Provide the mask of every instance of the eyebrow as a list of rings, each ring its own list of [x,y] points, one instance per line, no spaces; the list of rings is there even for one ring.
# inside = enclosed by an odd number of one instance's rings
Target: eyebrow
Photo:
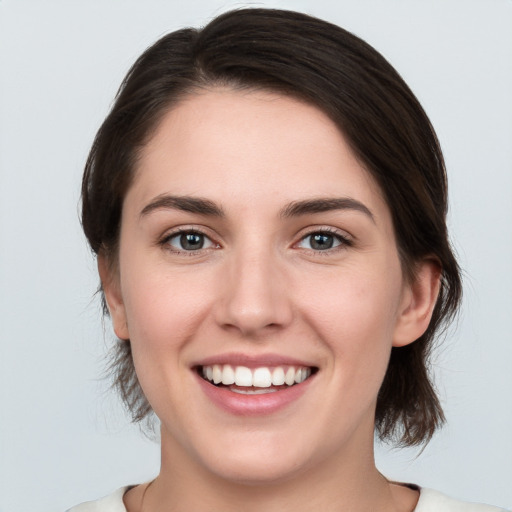
[[[156,210],[165,209],[170,209],[179,210],[191,213],[214,217],[226,217],[221,207],[210,200],[198,197],[184,196],[175,196],[164,194],[157,197],[144,207],[140,213],[140,217],[143,217]]]
[[[325,212],[337,210],[350,210],[360,212],[368,216],[374,223],[375,220],[374,216],[368,207],[361,202],[355,199],[347,197],[340,198],[320,198],[307,200],[295,201],[287,205],[281,212],[281,217],[285,218]]]
[[[367,216],[375,223],[374,217],[370,209],[361,202],[355,199],[347,197],[340,198],[318,198],[291,202],[281,210],[280,215],[283,218],[298,217],[303,215],[319,213],[338,210],[349,210],[361,212]],[[164,194],[158,196],[143,208],[140,214],[141,218],[156,210],[165,209],[174,209],[206,216],[224,218],[225,214],[222,207],[210,200],[204,198],[187,196],[175,196]]]

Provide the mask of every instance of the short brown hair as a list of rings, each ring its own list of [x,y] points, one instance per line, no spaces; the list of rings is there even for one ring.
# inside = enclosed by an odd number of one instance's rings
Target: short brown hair
[[[131,68],[121,86],[112,109],[97,134],[85,168],[82,189],[82,226],[93,251],[116,260],[122,203],[132,180],[138,154],[166,112],[182,98],[197,89],[219,86],[267,90],[295,97],[318,107],[334,121],[363,165],[379,185],[391,212],[404,275],[414,280],[415,264],[427,257],[437,259],[442,270],[440,291],[431,321],[425,333],[412,344],[392,350],[387,372],[379,392],[376,411],[376,429],[381,439],[391,439],[403,445],[426,443],[445,419],[429,375],[428,360],[434,340],[457,312],[462,293],[459,269],[449,244],[446,225],[447,185],[443,156],[435,133],[424,111],[411,91],[391,65],[371,46],[338,26],[300,13],[267,9],[243,9],[228,12],[216,18],[200,30],[188,28],[166,35],[143,53]],[[135,422],[143,419],[152,411],[139,385],[133,364],[129,341],[118,341],[112,368],[115,383]]]

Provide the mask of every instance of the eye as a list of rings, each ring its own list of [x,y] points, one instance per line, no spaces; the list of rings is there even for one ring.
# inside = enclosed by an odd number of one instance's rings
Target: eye
[[[174,251],[184,251],[191,252],[214,247],[215,245],[205,234],[195,231],[182,231],[171,235],[166,238],[163,243],[171,246]]]
[[[319,232],[314,232],[307,235],[301,239],[297,246],[301,248],[317,251],[324,251],[338,247],[342,245],[350,245],[350,241],[345,237],[339,234],[326,231],[317,231]]]

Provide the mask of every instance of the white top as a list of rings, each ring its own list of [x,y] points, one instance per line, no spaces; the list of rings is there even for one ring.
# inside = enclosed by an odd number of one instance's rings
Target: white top
[[[474,504],[453,499],[437,491],[424,488],[420,488],[420,497],[414,512],[511,512],[501,508],[483,504]],[[72,508],[67,512],[127,512],[123,502],[123,496],[130,487],[124,487],[119,489],[112,494],[96,501],[87,502]]]

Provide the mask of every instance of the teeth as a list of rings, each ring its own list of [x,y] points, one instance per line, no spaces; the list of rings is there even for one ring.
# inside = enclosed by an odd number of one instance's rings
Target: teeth
[[[219,384],[222,380],[222,369],[220,365],[214,365],[213,368],[213,380],[214,384]]]
[[[238,386],[243,386],[248,387],[252,386],[253,382],[252,373],[250,369],[242,366],[238,366],[235,370],[235,384]]]
[[[266,394],[278,391],[274,388],[267,389],[261,388],[255,388],[257,389],[251,388],[245,389],[235,388],[231,388],[231,391],[240,394],[247,394],[249,395]]]
[[[285,375],[284,370],[282,367],[278,367],[273,370],[272,375],[272,384],[277,386],[285,384]]]
[[[233,369],[230,365],[225,365],[223,366],[222,377],[222,384],[226,385],[230,385],[235,383],[235,373]]]
[[[285,379],[285,383],[289,386],[293,385],[295,381],[295,370],[293,367],[289,367],[286,373]]]
[[[265,388],[272,386],[272,374],[268,368],[259,368],[254,371],[252,379],[252,384],[254,387]]]
[[[307,367],[281,366],[271,368],[267,367],[261,367],[254,369],[242,366],[233,367],[227,364],[222,365],[218,364],[213,364],[215,365],[202,367],[201,372],[205,379],[216,384],[222,384],[228,386],[235,384],[235,386],[260,388],[260,391],[256,390],[238,390],[237,392],[248,394],[256,394],[271,391],[268,389],[262,390],[274,386],[281,386],[285,385],[290,386],[303,382],[311,375],[311,368]]]

